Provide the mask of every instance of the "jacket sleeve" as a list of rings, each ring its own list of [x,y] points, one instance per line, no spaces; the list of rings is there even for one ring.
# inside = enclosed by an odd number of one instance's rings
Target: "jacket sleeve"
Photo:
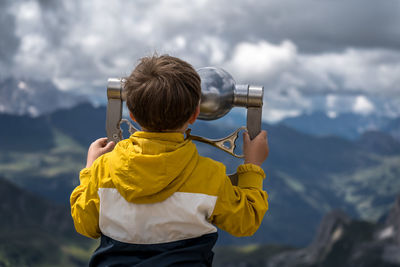
[[[80,185],[75,188],[72,193],[70,199],[71,209],[71,213],[74,223],[77,232],[85,236],[92,238],[96,238],[100,237],[99,220],[99,198],[97,188],[97,184],[94,178],[92,169],[84,168],[80,173]]]
[[[238,186],[233,186],[229,178],[224,172],[225,178],[220,190],[215,206],[214,210],[210,218],[211,222],[222,230],[226,231],[235,236],[249,236],[254,234],[261,224],[263,217],[268,208],[268,204],[267,200],[268,196],[266,192],[262,190],[262,185],[265,174],[261,168],[252,164],[239,165],[237,172],[239,177],[238,180]]]

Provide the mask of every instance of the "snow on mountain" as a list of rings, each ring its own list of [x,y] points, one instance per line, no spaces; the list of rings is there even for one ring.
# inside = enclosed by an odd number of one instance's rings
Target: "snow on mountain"
[[[19,79],[12,77],[10,77],[0,81],[0,113],[4,113],[18,115],[29,115],[33,117],[36,117],[42,114],[49,113],[61,108],[69,108],[83,102],[87,102],[89,100],[84,96],[59,90],[51,81],[43,81],[28,79]]]

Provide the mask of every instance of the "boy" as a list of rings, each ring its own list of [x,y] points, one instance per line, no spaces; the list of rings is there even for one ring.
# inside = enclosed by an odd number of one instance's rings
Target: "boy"
[[[175,57],[165,55],[143,58],[127,80],[125,86],[127,102],[131,118],[142,126],[142,131],[136,132],[115,146],[104,138],[96,140],[89,148],[86,168],[80,172],[80,184],[71,194],[71,211],[76,229],[79,233],[92,238],[101,237],[101,243],[88,264],[93,266],[211,266],[213,255],[212,249],[217,239],[217,227],[236,236],[250,236],[257,230],[268,207],[266,192],[262,190],[262,182],[265,175],[263,170],[259,167],[268,155],[268,145],[265,131],[261,132],[256,138],[250,141],[248,134],[244,133],[244,146],[245,164],[239,166],[237,172],[239,176],[238,186],[233,186],[225,173],[225,165],[198,155],[195,145],[189,140],[184,138],[184,133],[189,124],[194,123],[200,111],[199,105],[201,93],[200,78],[191,65]]]

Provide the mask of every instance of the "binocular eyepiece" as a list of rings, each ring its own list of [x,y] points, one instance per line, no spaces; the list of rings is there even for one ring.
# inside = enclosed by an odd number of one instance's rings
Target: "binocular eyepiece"
[[[222,117],[228,113],[233,107],[243,107],[247,108],[247,129],[252,140],[261,130],[261,122],[263,99],[263,87],[244,84],[237,85],[231,75],[221,68],[210,67],[206,67],[197,70],[201,78],[201,88],[202,90],[199,119],[208,120],[214,120]]]
[[[228,113],[233,107],[262,107],[263,103],[263,87],[258,86],[238,85],[237,86],[232,76],[227,72],[220,68],[210,67],[206,67],[197,70],[201,78],[201,86],[202,90],[199,119],[208,120],[214,120],[222,117]]]

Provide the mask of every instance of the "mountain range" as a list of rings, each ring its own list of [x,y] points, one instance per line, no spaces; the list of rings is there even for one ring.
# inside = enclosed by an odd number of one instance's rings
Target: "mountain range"
[[[220,230],[215,266],[372,266],[399,266],[399,199],[393,204],[400,190],[400,119],[370,115],[340,114],[333,119],[322,113],[312,113],[286,119],[275,125],[263,123],[262,128],[268,131],[270,156],[263,166],[267,176],[263,186],[269,195],[269,209],[260,228],[254,236],[245,238],[235,238]],[[75,231],[69,213],[69,194],[78,183],[78,172],[85,164],[87,148],[93,140],[105,136],[105,107],[94,107],[82,96],[61,91],[51,82],[10,78],[0,81],[0,199],[0,266],[84,266],[97,243],[78,235]],[[220,138],[226,136],[240,126],[245,119],[238,112],[216,121],[198,121],[193,125],[192,134],[213,138]],[[196,143],[199,153],[225,163],[228,173],[233,173],[241,161],[208,145]],[[238,153],[242,146],[239,139]]]
[[[18,187],[3,178],[0,178],[0,212],[1,216],[0,225],[0,266],[85,266],[88,260],[89,253],[87,251],[93,248],[94,243],[87,239],[76,234],[68,209],[65,205],[55,204],[41,197],[28,192]]]
[[[308,114],[304,114],[294,117],[284,119],[279,123],[286,125],[299,131],[305,133],[317,136],[338,136],[353,140],[357,139],[364,133],[370,131],[381,131],[389,134],[400,142],[400,118],[393,118],[375,115],[374,114],[366,115],[362,115],[354,113],[345,113],[339,114],[335,117],[330,117],[326,114],[322,112],[315,112]]]
[[[0,113],[14,115],[27,115],[31,117],[36,117],[54,112],[61,109],[71,108],[81,103],[90,101],[86,96],[77,92],[65,91],[59,90],[53,82],[47,80],[18,78],[11,76],[0,80]],[[391,135],[400,142],[400,118],[393,118],[375,115],[374,114],[364,115],[353,113],[339,113],[335,117],[329,116],[325,113],[320,111],[316,111],[312,113],[304,113],[299,116],[282,119],[279,123],[295,129],[301,132],[317,136],[327,136],[331,135],[343,137],[347,139],[354,140],[358,138],[364,133],[368,131],[382,131]]]
[[[263,186],[269,194],[270,207],[258,232],[252,237],[237,239],[221,231],[219,244],[271,243],[304,246],[311,241],[315,230],[323,216],[331,210],[339,208],[356,218],[378,221],[388,210],[395,197],[400,191],[400,144],[391,136],[383,132],[367,132],[355,141],[333,136],[317,137],[303,133],[283,125],[273,125],[263,124],[263,128],[268,130],[270,149],[270,156],[263,166],[268,174]],[[0,175],[31,192],[61,204],[67,205],[70,192],[78,183],[78,172],[84,166],[87,148],[92,141],[105,135],[104,125],[106,111],[104,107],[94,107],[89,104],[82,104],[73,108],[61,110],[34,118],[4,114],[0,115],[0,125],[7,125],[0,132]],[[231,125],[226,127],[217,120],[213,122],[198,121],[194,125],[192,133],[211,138],[223,137],[234,130]],[[200,154],[219,160],[226,165],[228,173],[233,173],[241,161],[208,145],[196,143]]]

